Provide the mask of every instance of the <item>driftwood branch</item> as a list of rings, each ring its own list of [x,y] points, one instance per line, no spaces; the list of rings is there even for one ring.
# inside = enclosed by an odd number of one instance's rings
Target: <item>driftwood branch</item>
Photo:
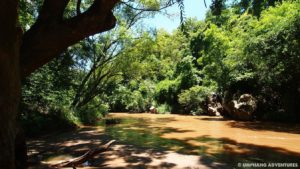
[[[90,150],[81,156],[78,157],[64,162],[62,162],[58,164],[53,165],[52,167],[58,168],[67,167],[72,167],[74,168],[79,165],[94,157],[96,155],[102,152],[107,150],[116,140],[112,140],[110,141],[104,145],[100,146],[99,148],[95,148]]]

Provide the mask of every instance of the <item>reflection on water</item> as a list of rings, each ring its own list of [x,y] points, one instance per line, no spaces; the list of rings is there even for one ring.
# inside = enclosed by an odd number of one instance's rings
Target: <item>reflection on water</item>
[[[199,155],[203,156],[206,162],[210,160],[215,161],[224,162],[236,166],[237,162],[300,162],[300,134],[298,125],[287,125],[271,123],[265,123],[251,122],[237,122],[229,120],[222,120],[221,118],[192,116],[166,115],[140,114],[122,114],[114,113],[108,118],[118,119],[118,124],[105,126],[105,133],[122,142],[142,148],[147,148],[164,151],[169,150],[184,154]]]

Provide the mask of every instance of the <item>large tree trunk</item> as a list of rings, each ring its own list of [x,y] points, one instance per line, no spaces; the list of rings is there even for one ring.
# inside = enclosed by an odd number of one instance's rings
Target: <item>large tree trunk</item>
[[[16,126],[16,117],[18,112],[18,108],[20,96],[20,84],[19,61],[19,41],[17,25],[17,8],[18,0],[0,0],[0,24],[1,22],[0,29],[0,169],[11,169],[15,168],[15,148]]]

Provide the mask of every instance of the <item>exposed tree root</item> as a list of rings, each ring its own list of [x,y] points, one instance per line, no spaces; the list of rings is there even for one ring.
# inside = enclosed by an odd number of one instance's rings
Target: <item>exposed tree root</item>
[[[96,155],[102,152],[107,150],[116,140],[112,140],[110,141],[104,145],[100,146],[99,148],[95,148],[90,150],[83,155],[76,158],[74,158],[70,160],[62,162],[58,164],[53,165],[52,167],[58,168],[67,167],[72,167],[74,168],[79,165],[94,157]]]

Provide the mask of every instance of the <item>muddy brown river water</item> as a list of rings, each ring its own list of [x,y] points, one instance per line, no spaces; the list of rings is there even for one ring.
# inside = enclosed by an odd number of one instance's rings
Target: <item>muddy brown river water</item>
[[[300,125],[296,124],[287,124],[264,122],[242,122],[230,120],[225,120],[221,117],[199,116],[166,115],[142,114],[112,113],[109,118],[123,119],[120,124],[106,127],[106,132],[110,135],[115,138],[134,145],[149,148],[164,150],[171,150],[179,153],[191,155],[199,155],[204,156],[213,161],[218,161],[231,164],[233,167],[236,163],[243,162],[253,162],[257,163],[272,162],[292,162],[300,164]]]
[[[102,153],[86,164],[90,167],[113,169],[118,168],[136,168],[140,169],[147,168],[239,168],[237,164],[246,163],[293,163],[294,168],[300,168],[300,124],[289,124],[265,122],[242,122],[231,120],[226,120],[220,117],[199,116],[166,115],[150,114],[110,113],[106,121],[99,122],[99,127],[91,127],[87,126],[78,130],[28,141],[29,153],[30,159],[38,158],[43,165],[54,164],[83,154],[92,147],[96,147],[112,139],[117,140],[117,144],[114,145],[111,150]],[[254,168],[250,166],[242,168]]]

